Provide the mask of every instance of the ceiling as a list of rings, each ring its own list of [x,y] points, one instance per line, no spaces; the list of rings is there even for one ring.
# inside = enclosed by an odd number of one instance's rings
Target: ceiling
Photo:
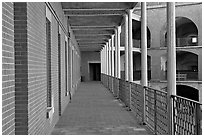
[[[132,9],[137,6],[137,2],[62,2],[62,7],[65,15],[68,19],[69,24],[71,27],[75,36],[77,42],[81,51],[99,51],[103,47],[114,32],[115,27],[121,25],[123,17],[124,13],[125,14],[127,9]]]

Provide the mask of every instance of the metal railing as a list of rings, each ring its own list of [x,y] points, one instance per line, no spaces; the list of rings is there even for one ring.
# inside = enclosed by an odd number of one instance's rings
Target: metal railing
[[[120,98],[122,102],[123,101],[126,106],[129,107],[130,107],[130,83],[124,80],[120,79],[119,80],[119,100]]]
[[[113,84],[114,88],[113,93],[116,98],[119,98],[119,80],[120,79],[116,78],[114,80],[114,86]]]
[[[143,87],[140,85],[133,82],[130,82],[112,77],[114,79],[114,91],[117,90],[117,91],[113,93],[116,96],[128,107],[129,107],[131,111],[135,116],[140,123],[146,124],[149,129],[155,134],[159,134],[163,135],[167,134],[184,135],[197,135],[202,134],[202,104],[198,102],[182,97],[173,94],[170,98],[170,102],[167,102],[167,92],[154,89],[150,87]],[[102,74],[102,83],[105,85],[110,76]],[[168,107],[171,107],[173,111],[172,112],[168,112]],[[168,113],[171,113],[172,113],[171,120]]]
[[[144,98],[143,87],[140,85],[135,83],[131,83],[131,109],[133,113],[141,124],[143,122],[143,118],[144,106],[143,107],[144,102]]]
[[[176,76],[176,80],[179,81],[186,81],[191,80],[198,81],[198,72],[197,71],[185,70],[177,70]],[[165,71],[165,79],[167,79],[167,71]]]
[[[170,97],[172,98],[173,106],[173,133],[177,135],[197,135],[202,134],[201,122],[202,116],[202,104],[199,103],[199,102],[182,97],[173,95]]]
[[[145,87],[145,112],[146,116],[145,122],[150,129],[156,134],[168,134],[168,123],[167,106],[167,94],[166,92],[157,90],[149,87]]]

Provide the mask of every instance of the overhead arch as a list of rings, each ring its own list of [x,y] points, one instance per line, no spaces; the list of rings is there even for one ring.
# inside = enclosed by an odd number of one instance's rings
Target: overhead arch
[[[198,46],[198,29],[195,23],[190,19],[186,17],[178,16],[175,21],[176,21],[176,45],[177,47],[192,46]],[[166,22],[161,33],[161,35],[164,35],[160,38],[164,39],[164,43],[161,43],[161,46],[167,46],[167,35]]]

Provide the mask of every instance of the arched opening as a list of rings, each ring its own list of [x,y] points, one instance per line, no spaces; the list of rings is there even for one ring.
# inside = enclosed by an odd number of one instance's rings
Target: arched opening
[[[176,54],[176,64],[177,76],[177,80],[198,80],[198,55],[195,54],[190,52],[182,51],[177,51]]]
[[[192,100],[199,101],[199,91],[196,89],[192,87],[184,85],[177,85],[176,87],[177,95],[180,96],[187,98]]]
[[[134,81],[141,80],[141,53],[139,52],[133,52],[133,79]],[[147,71],[148,75],[148,80],[152,79],[151,78],[151,56],[148,55],[147,57],[147,61],[148,73]]]
[[[194,22],[189,19],[185,17],[176,17],[176,46],[179,47],[194,46],[198,46],[198,31],[197,27]],[[165,33],[165,46],[167,46],[167,33]]]
[[[198,55],[195,54],[190,52],[184,51],[177,51],[176,54],[176,79],[177,81],[198,80]],[[165,55],[164,54],[161,58],[162,73],[163,78],[167,79],[167,59]]]
[[[141,22],[139,21],[135,21],[134,19],[132,23],[133,29],[132,28],[133,34],[133,47],[138,48],[142,47],[141,46]],[[149,29],[147,26],[147,48],[150,48],[151,44],[151,34]]]

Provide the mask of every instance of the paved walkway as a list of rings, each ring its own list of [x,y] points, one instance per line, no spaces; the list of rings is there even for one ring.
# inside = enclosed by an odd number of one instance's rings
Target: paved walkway
[[[52,132],[53,135],[127,135],[129,134],[134,135],[138,135],[151,134],[145,128],[137,123],[136,120],[130,112],[126,111],[124,107],[120,104],[118,100],[114,99],[111,93],[99,82],[85,82],[87,83],[82,82],[79,87],[72,99],[72,101],[67,107]]]

